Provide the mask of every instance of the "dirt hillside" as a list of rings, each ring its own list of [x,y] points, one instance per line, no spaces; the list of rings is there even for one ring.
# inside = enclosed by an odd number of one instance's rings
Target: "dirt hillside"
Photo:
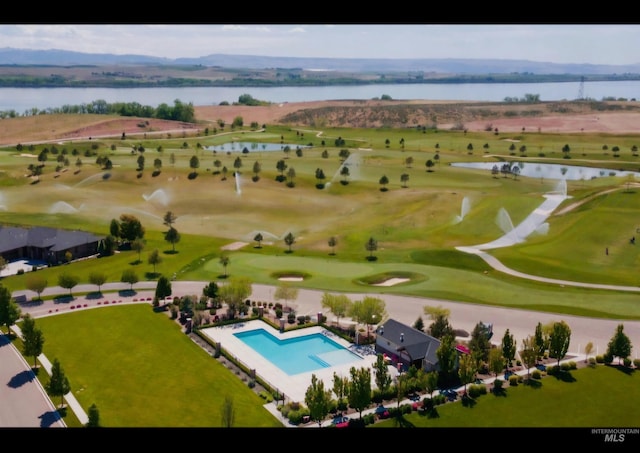
[[[266,106],[247,106],[239,105],[194,107],[197,124],[161,120],[93,115],[43,115],[0,119],[0,146],[50,141],[64,141],[122,135],[146,137],[158,134],[184,134],[207,127],[215,128],[220,120],[230,126],[236,117],[242,117],[244,125],[288,124],[294,126],[319,128],[334,127],[392,128],[413,127],[436,127],[443,130],[455,129],[473,131],[497,130],[504,132],[534,131],[552,133],[640,133],[640,103],[634,102],[588,103],[582,102],[528,104],[478,103],[413,100],[400,101],[364,100],[338,100],[310,102],[274,104]]]

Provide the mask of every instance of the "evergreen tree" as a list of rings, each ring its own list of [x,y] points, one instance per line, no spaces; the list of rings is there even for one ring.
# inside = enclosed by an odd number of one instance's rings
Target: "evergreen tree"
[[[62,368],[58,359],[56,358],[52,361],[51,377],[46,389],[50,395],[54,397],[58,396],[61,398],[60,403],[61,401],[60,407],[64,408],[64,397],[71,389],[69,381]]]
[[[10,332],[9,328],[20,318],[21,310],[18,305],[13,299],[9,290],[0,284],[0,326],[5,325],[7,328],[7,332]]]
[[[34,368],[37,368],[37,357],[42,353],[43,349],[44,339],[42,331],[36,327],[34,320],[28,312],[24,317],[21,329],[23,337],[23,353],[25,356],[34,358]]]
[[[90,407],[88,411],[88,421],[86,425],[84,426],[89,427],[100,427],[99,415],[99,411],[95,403],[93,403]]]
[[[612,357],[617,356],[619,359],[619,365],[622,361],[622,360],[627,358],[631,355],[632,345],[630,340],[628,336],[623,332],[624,328],[623,324],[619,324],[616,329],[616,332],[608,344],[607,355]]]

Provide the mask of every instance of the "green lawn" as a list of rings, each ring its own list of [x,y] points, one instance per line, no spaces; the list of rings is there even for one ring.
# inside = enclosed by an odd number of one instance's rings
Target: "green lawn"
[[[333,291],[393,293],[585,316],[640,320],[637,294],[564,287],[515,278],[491,270],[480,258],[456,251],[455,247],[489,242],[504,234],[495,217],[504,208],[516,225],[544,201],[543,194],[553,189],[557,182],[526,178],[493,178],[489,172],[461,169],[448,165],[454,162],[493,160],[498,163],[521,160],[637,170],[640,157],[627,151],[638,141],[637,135],[523,134],[464,133],[459,131],[325,129],[320,137],[309,130],[302,139],[289,126],[269,126],[267,133],[244,133],[243,140],[314,144],[302,153],[256,152],[241,155],[240,193],[233,176],[237,154],[205,152],[204,147],[229,140],[220,136],[134,140],[96,140],[63,145],[36,145],[25,151],[37,156],[45,148],[52,149],[37,183],[25,177],[27,166],[35,160],[12,149],[0,150],[0,222],[4,224],[59,226],[109,234],[109,223],[124,213],[136,215],[146,229],[144,250],[140,254],[131,251],[37,271],[54,287],[61,272],[71,272],[86,284],[92,271],[103,271],[110,281],[119,281],[123,270],[133,268],[142,280],[174,275],[179,280],[215,281],[224,273],[219,257],[229,256],[228,274],[248,277],[255,283],[278,284],[277,276],[292,271],[305,272],[309,277],[293,286]],[[277,420],[262,408],[262,401],[241,381],[181,334],[176,324],[142,306],[90,310],[37,320],[45,335],[45,353],[49,359],[59,358],[83,407],[97,403],[104,426],[219,426],[221,405],[226,395],[233,395],[237,426],[279,426]],[[587,203],[565,214],[548,217],[549,233],[533,236],[524,243],[490,252],[517,271],[578,281],[636,286],[640,256],[627,240],[636,233],[640,191],[619,178],[605,177],[568,183],[569,199],[560,208],[584,199]],[[537,396],[555,384],[546,378],[541,389],[509,389],[507,398],[482,397],[473,409],[462,409],[474,414],[484,406],[512,401],[518,392]],[[173,211],[181,238],[174,248],[164,240],[163,214]],[[370,286],[377,278],[401,273],[412,277],[412,282],[388,288]],[[341,149],[351,152],[351,172],[344,185],[335,177],[343,163],[339,156]],[[26,288],[28,274],[2,278],[2,284],[12,291]],[[277,181],[279,160],[295,171],[292,187]],[[55,171],[57,155],[68,154],[71,165],[80,157],[80,168]],[[531,400],[495,410],[493,419],[499,411],[528,412]],[[376,262],[368,261],[365,244],[371,237],[377,241]],[[136,171],[138,155],[131,146],[144,146],[145,171]],[[157,248],[164,260],[153,270],[146,257]],[[462,222],[454,222],[466,197],[471,208]],[[106,172],[96,162],[97,156],[108,156],[114,167]],[[525,156],[509,149],[514,139],[529,149]],[[617,144],[624,152],[614,159],[603,147]],[[282,238],[290,231],[296,238],[289,254]],[[326,173],[325,188],[317,188],[316,169]],[[225,251],[221,247],[234,242],[247,243],[241,250]],[[450,405],[440,408],[441,418],[428,422],[443,423]],[[72,207],[74,212],[55,211],[60,202]],[[579,378],[573,384],[557,383],[566,391],[583,382]],[[567,143],[573,150],[566,160],[560,150]],[[262,232],[265,241],[257,248],[253,237]],[[161,171],[153,173],[153,160],[162,159]],[[428,171],[425,162],[437,156],[437,163]],[[597,393],[587,390],[571,404]],[[381,190],[380,177],[390,178],[385,191]],[[327,241],[336,237],[335,255]],[[253,175],[254,163],[260,163],[260,175]],[[402,174],[410,175],[405,187],[401,184]],[[189,166],[194,156],[198,158],[198,168]],[[337,137],[346,140],[343,146],[334,145]],[[216,161],[228,171],[225,178]]]
[[[421,411],[404,415],[400,420],[390,419],[369,426],[384,428],[400,426],[431,428],[459,427],[466,428],[562,428],[631,427],[636,428],[640,426],[640,412],[637,407],[640,396],[640,373],[623,367],[598,365],[594,368],[587,367],[569,371],[567,376],[562,379],[552,376],[547,376],[538,381],[538,387],[520,384],[515,387],[505,387],[504,395],[499,396],[489,393],[477,397],[472,404],[465,405],[460,401],[436,406],[437,417],[430,417]]]
[[[180,326],[163,312],[155,313],[148,304],[93,309],[61,316],[38,318],[37,323],[45,338],[44,353],[51,361],[57,358],[70,381],[72,392],[85,410],[95,403],[99,410],[101,425],[105,427],[221,427],[221,409],[226,397],[230,398],[233,406],[236,427],[278,427],[282,424],[263,407],[265,401],[249,388],[248,383],[243,381],[202,349],[180,330]]]

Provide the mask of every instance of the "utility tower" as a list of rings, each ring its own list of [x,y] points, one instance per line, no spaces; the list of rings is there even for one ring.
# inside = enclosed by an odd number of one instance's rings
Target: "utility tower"
[[[578,100],[584,100],[584,76],[581,76],[581,79],[579,87]]]

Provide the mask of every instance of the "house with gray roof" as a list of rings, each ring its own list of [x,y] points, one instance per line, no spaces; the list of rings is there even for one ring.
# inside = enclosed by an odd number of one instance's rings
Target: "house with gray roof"
[[[392,364],[405,372],[412,364],[418,369],[422,369],[426,372],[436,371],[440,371],[438,356],[436,352],[440,346],[441,341],[412,327],[392,319],[390,319],[379,325],[376,331],[376,342],[375,347],[376,353],[385,355]]]
[[[98,245],[105,237],[78,230],[68,230],[45,227],[17,227],[0,225],[0,255],[8,262],[19,260],[33,260],[44,261],[50,265],[54,265],[66,262],[66,253],[70,252],[73,260],[98,254]]]

